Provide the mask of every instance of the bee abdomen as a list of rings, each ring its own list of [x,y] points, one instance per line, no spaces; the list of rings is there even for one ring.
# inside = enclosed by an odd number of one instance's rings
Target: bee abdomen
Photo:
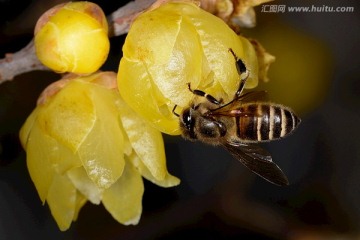
[[[249,103],[243,105],[240,110],[243,115],[236,117],[237,136],[244,141],[252,141],[256,142],[263,141],[269,141],[285,137],[287,135],[293,131],[297,127],[301,120],[288,108],[281,105],[274,104],[268,103]]]

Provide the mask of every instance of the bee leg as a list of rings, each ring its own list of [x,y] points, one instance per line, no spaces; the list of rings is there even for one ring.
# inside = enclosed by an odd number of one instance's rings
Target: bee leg
[[[245,85],[246,81],[249,76],[249,72],[246,67],[245,63],[240,59],[237,56],[231,48],[229,48],[229,52],[233,55],[234,58],[236,63],[236,67],[239,75],[241,79],[239,87],[235,95],[235,98],[238,98],[241,94]]]
[[[180,115],[177,113],[175,111],[177,107],[177,105],[174,105],[173,110],[172,108],[172,112],[175,116],[179,117]]]
[[[248,73],[244,78],[242,78],[240,82],[239,87],[236,93],[235,92],[235,97],[233,98],[237,98],[240,97],[245,85],[247,79],[249,75]]]
[[[223,99],[218,100],[211,95],[206,93],[203,91],[197,89],[193,90],[191,88],[190,83],[186,84],[188,85],[188,89],[195,95],[201,96],[204,97],[210,102],[217,105],[221,105],[223,101]]]

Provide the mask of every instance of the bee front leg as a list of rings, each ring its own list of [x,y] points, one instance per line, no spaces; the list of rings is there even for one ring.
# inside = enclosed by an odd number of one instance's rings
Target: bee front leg
[[[203,91],[197,89],[193,90],[191,88],[190,83],[187,83],[188,87],[189,90],[195,95],[201,96],[204,97],[210,102],[217,105],[221,105],[223,103],[223,99],[218,100],[214,97],[212,95],[208,94]]]
[[[236,64],[236,68],[241,80],[240,83],[239,87],[236,93],[234,98],[238,98],[241,94],[244,88],[246,81],[249,76],[249,72],[246,67],[245,63],[240,59],[237,56],[234,51],[230,48],[229,47],[229,51],[233,56],[235,60]]]
[[[175,116],[180,117],[180,114],[176,113],[176,111],[177,105],[173,105],[175,106],[173,107],[172,112]]]

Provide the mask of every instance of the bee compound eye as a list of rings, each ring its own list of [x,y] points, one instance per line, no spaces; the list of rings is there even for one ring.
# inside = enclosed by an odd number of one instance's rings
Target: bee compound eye
[[[183,111],[182,118],[182,122],[184,125],[186,129],[191,130],[191,129],[193,125],[193,118],[191,114],[191,110],[190,109],[186,109]]]
[[[188,108],[183,111],[181,117],[180,126],[182,130],[182,135],[187,139],[188,139],[192,140],[197,139],[194,129],[195,123],[195,116],[193,116],[194,111],[193,113],[192,109]]]

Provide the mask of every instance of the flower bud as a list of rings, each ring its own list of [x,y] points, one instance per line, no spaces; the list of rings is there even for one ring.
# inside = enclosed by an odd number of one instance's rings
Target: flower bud
[[[108,27],[105,15],[100,7],[92,2],[71,2],[58,5],[44,13],[39,19],[35,28],[35,45],[37,57],[44,65],[57,72],[70,72],[82,74],[92,73],[98,70],[106,60],[109,50]]]
[[[120,93],[124,100],[140,115],[151,123],[162,132],[173,135],[179,134],[179,119],[171,112],[176,104],[178,112],[189,105],[194,96],[189,90],[187,83],[190,83],[192,88],[202,90],[218,99],[222,98],[226,102],[232,99],[239,87],[240,78],[233,55],[229,51],[229,47],[243,60],[250,74],[245,87],[252,88],[257,85],[258,66],[255,50],[249,41],[243,37],[239,36],[232,30],[219,18],[203,10],[191,2],[171,2],[162,5],[156,9],[145,12],[138,16],[132,24],[123,47],[123,56],[120,62],[118,74],[118,84]]]

